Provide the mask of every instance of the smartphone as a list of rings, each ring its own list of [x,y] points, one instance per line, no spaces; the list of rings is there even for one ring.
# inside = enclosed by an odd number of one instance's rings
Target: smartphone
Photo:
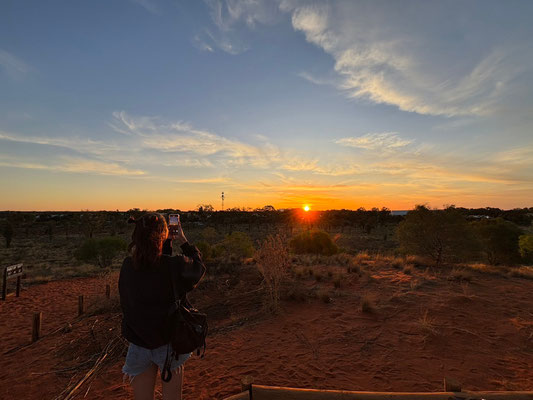
[[[171,235],[176,235],[178,232],[178,228],[180,224],[180,215],[178,214],[170,214],[169,217],[169,230]]]

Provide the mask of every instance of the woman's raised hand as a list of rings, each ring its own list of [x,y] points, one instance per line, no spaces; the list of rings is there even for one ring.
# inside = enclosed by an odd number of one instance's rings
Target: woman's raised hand
[[[178,218],[178,224],[176,225],[171,225],[169,230],[169,234],[173,240],[174,240],[178,241],[179,245],[183,244],[183,243],[187,242],[187,240],[185,236],[181,225],[181,222]]]

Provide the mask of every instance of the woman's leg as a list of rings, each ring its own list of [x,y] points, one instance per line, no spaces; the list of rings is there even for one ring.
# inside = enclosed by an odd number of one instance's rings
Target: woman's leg
[[[166,383],[162,381],[162,388],[163,400],[182,400],[182,392],[184,369],[184,364],[183,364],[172,372],[172,377],[170,381]]]
[[[158,369],[157,365],[151,364],[152,365],[140,374],[134,377],[131,383],[133,390],[135,400],[153,400],[154,394],[155,385]]]

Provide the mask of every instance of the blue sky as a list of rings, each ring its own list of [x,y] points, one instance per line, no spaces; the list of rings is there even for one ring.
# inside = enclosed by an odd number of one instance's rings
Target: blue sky
[[[409,208],[416,204],[513,207],[531,206],[533,191],[533,3],[526,1],[401,1],[211,0],[17,1],[0,3],[0,183],[2,190],[0,209],[23,210],[163,208],[193,209],[199,203],[211,203],[218,209],[221,190],[226,193],[226,207],[254,207],[271,204],[277,207],[297,207],[306,203],[317,209],[370,207]]]

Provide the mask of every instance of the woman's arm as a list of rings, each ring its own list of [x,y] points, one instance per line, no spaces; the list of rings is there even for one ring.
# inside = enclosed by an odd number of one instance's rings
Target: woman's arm
[[[181,247],[184,257],[182,259],[184,263],[181,269],[180,267],[181,282],[185,291],[188,292],[195,288],[206,272],[206,268],[202,259],[201,254],[197,247],[185,241],[180,247]]]

